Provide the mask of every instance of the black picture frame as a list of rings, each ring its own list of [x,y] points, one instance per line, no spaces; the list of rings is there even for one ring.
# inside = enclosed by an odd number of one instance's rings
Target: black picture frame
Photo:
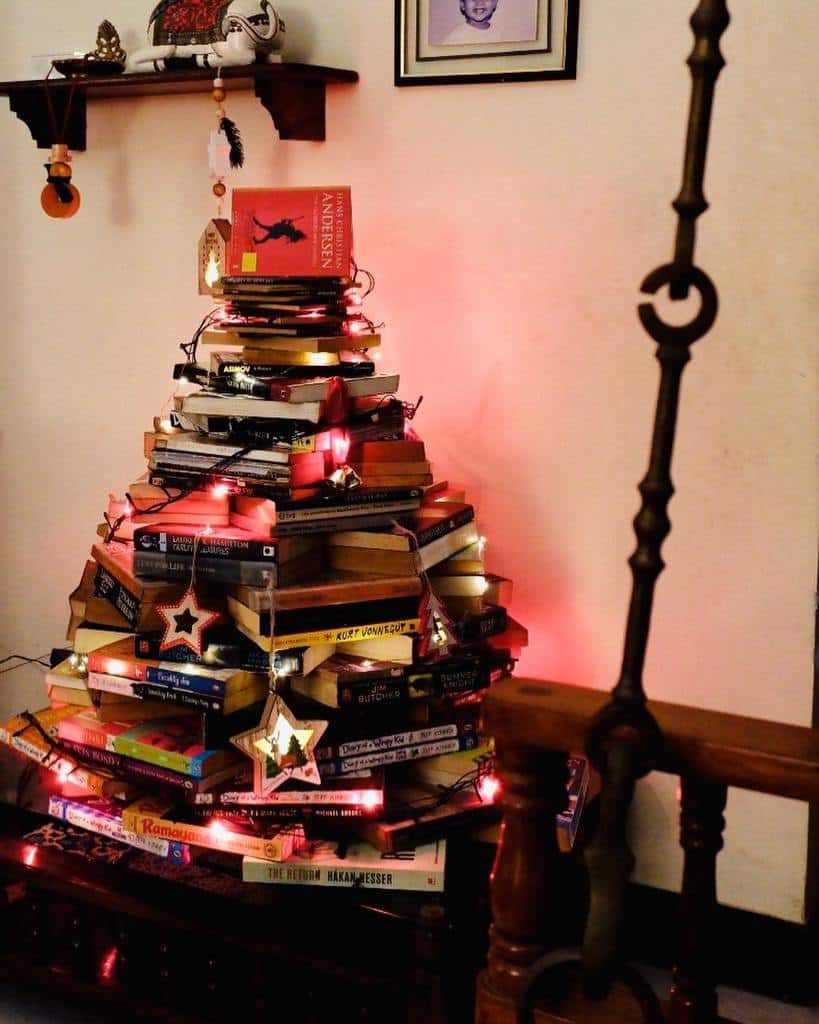
[[[462,38],[470,32],[453,29],[449,39],[434,39],[432,29],[436,8],[444,3],[453,5],[449,20],[465,22],[459,8],[459,0],[395,0],[395,86],[438,85],[485,82],[525,81],[576,78],[580,0],[497,0],[498,8],[503,2],[531,5],[529,17],[534,17],[533,30],[518,41],[483,43],[480,32],[475,32],[475,42],[463,43]]]

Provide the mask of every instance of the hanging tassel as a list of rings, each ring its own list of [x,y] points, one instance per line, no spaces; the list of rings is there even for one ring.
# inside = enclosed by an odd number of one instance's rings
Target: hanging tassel
[[[244,163],[244,149],[240,133],[235,123],[225,115],[219,122],[219,127],[224,133],[229,143],[230,148],[229,157],[230,164],[232,168],[237,169],[242,167]]]

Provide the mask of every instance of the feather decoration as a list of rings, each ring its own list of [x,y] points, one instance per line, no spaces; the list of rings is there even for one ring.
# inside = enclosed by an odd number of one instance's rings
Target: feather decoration
[[[222,117],[219,126],[224,133],[230,145],[230,152],[229,156],[230,164],[234,169],[241,168],[244,162],[244,151],[243,144],[240,133],[235,123],[230,119],[226,117]]]

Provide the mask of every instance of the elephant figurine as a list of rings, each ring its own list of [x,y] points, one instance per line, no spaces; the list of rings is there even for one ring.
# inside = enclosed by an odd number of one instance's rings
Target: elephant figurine
[[[127,62],[127,71],[161,71],[181,60],[203,67],[217,68],[252,64],[259,58],[268,63],[280,62],[286,26],[268,0],[159,0],[149,18],[148,37],[152,44],[131,54]]]

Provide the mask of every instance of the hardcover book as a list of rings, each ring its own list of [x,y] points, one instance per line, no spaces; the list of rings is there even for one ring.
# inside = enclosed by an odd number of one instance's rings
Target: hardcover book
[[[243,858],[243,881],[275,884],[323,886],[362,889],[443,892],[447,841],[440,840],[425,846],[395,854],[383,853],[364,843],[351,844],[341,857],[336,843],[308,843],[297,853],[279,864],[272,864],[249,857]]]
[[[228,263],[229,275],[240,275],[244,278],[279,277],[345,277],[350,273],[352,254],[352,220],[350,187],[332,187],[311,188],[237,188],[232,193],[232,229]]]

